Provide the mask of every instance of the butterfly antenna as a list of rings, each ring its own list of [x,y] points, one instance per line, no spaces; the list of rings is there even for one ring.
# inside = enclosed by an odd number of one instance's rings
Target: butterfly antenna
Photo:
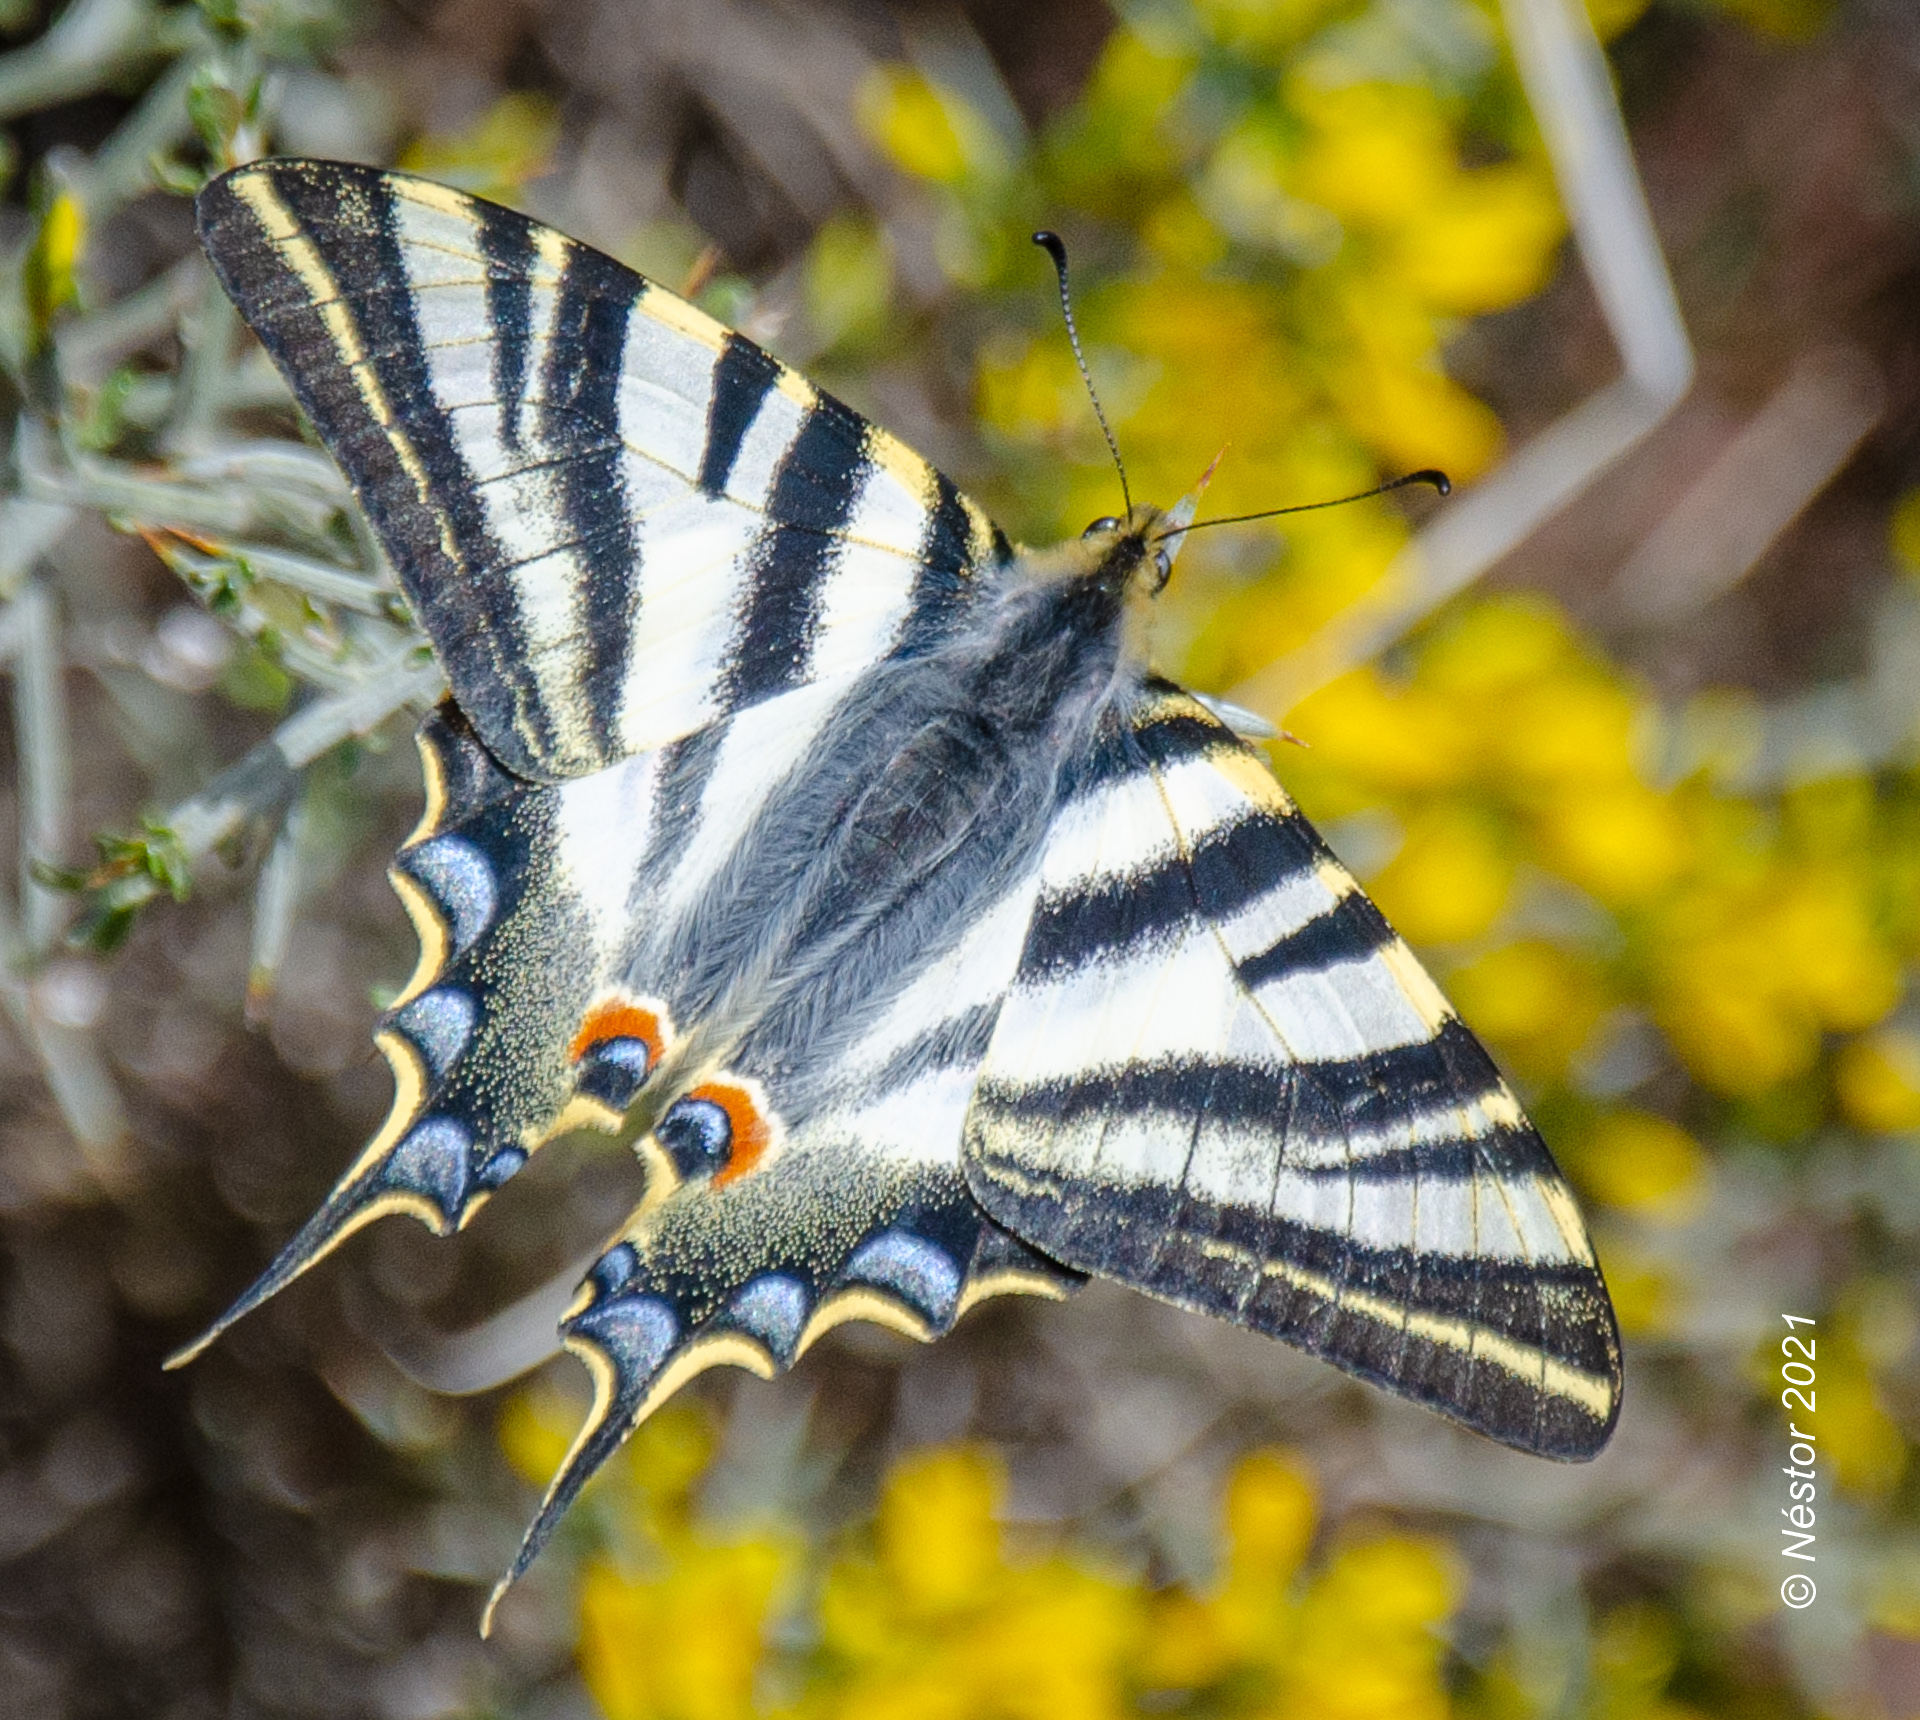
[[[1123,499],[1128,515],[1132,510],[1130,492],[1117,441],[1099,400],[1082,348],[1072,308],[1068,277],[1068,265],[1065,247],[1059,235],[1049,230],[1040,230],[1032,235],[1033,242],[1047,252],[1053,262],[1056,273],[1063,316],[1075,359],[1100,426],[1110,450],[1123,491]]]
[[[1262,520],[1274,517],[1341,506],[1389,493],[1416,484],[1430,485],[1443,497],[1451,494],[1451,480],[1439,469],[1422,469],[1355,494],[1314,503],[1288,506],[1237,516],[1230,516],[1200,521],[1162,534],[1152,541],[1178,536],[1197,529]]]

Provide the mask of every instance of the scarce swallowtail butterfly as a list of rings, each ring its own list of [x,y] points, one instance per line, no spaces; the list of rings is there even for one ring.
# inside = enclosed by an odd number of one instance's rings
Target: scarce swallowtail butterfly
[[[391,870],[423,946],[416,973],[376,1034],[398,1086],[390,1117],[319,1210],[202,1344],[380,1214],[405,1211],[444,1235],[462,1226],[548,1139],[581,1126],[633,1134],[649,1170],[646,1199],[590,1271],[561,1329],[596,1385],[593,1408],[512,1569],[523,1571],[585,1480],[665,1396],[719,1362],[771,1375],[850,1317],[932,1339],[988,1295],[1065,1293],[1092,1273],[1285,1340],[1508,1445],[1562,1460],[1593,1457],[1615,1425],[1622,1380],[1608,1293],[1567,1185],[1483,1049],[1254,753],[1212,707],[1149,669],[1140,630],[1193,510],[1138,506],[1058,549],[1028,552],[903,444],[669,291],[523,216],[418,179],[345,164],[280,160],[233,170],[199,196],[199,233],[215,269],[347,475],[444,667],[450,693],[420,730],[428,808]]]

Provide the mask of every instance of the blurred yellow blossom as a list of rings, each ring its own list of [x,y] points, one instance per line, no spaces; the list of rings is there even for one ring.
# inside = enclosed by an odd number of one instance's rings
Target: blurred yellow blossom
[[[1910,576],[1920,576],[1920,486],[1904,491],[1892,512],[1889,523],[1889,546],[1900,568]]]
[[[1431,305],[1456,314],[1472,314],[1505,307],[1540,290],[1547,283],[1566,224],[1550,182],[1541,168],[1513,163],[1460,176],[1404,229],[1396,241],[1400,264],[1410,285]]]
[[[1312,745],[1305,758],[1290,761],[1289,776],[1326,783],[1329,789],[1346,778],[1349,790],[1329,810],[1338,811],[1376,800],[1379,791],[1437,790],[1461,784],[1477,761],[1477,736],[1458,704],[1416,685],[1399,684],[1368,668],[1347,675],[1305,701],[1289,718],[1290,726]]]
[[[1270,53],[1296,46],[1318,26],[1347,7],[1349,0],[1197,0],[1196,11],[1223,40],[1255,53]]]
[[[1444,1640],[1439,1631],[1456,1602],[1461,1581],[1450,1553],[1438,1543],[1401,1537],[1383,1537],[1341,1550],[1303,1598],[1294,1657],[1285,1671],[1285,1686],[1271,1712],[1290,1720],[1439,1720],[1450,1710],[1443,1674]]]
[[[575,1438],[582,1415],[581,1407],[556,1392],[537,1388],[516,1393],[507,1402],[498,1421],[498,1437],[502,1449],[515,1471],[530,1483],[544,1487],[563,1462]]]
[[[752,1539],[718,1546],[691,1539],[671,1548],[669,1565],[660,1574],[629,1578],[607,1561],[595,1561],[583,1575],[580,1593],[580,1662],[586,1684],[608,1720],[742,1720],[754,1712],[754,1683],[764,1649],[767,1618],[789,1558],[785,1548],[770,1540]]]
[[[1617,1235],[1608,1235],[1600,1242],[1599,1252],[1609,1292],[1621,1333],[1629,1339],[1665,1337],[1673,1332],[1681,1309],[1681,1294],[1672,1269],[1642,1253],[1633,1243]]]
[[[1684,819],[1672,802],[1637,783],[1627,782],[1615,786],[1572,790],[1541,810],[1537,819],[1542,860],[1555,871],[1608,905],[1627,905],[1645,901],[1671,883],[1682,871],[1689,846]]]
[[[1377,227],[1404,223],[1424,214],[1452,176],[1455,146],[1453,130],[1433,91],[1414,84],[1352,83],[1329,87],[1299,76],[1288,83],[1289,104],[1307,126],[1307,138],[1293,173],[1296,190],[1346,220]]]
[[[930,1452],[902,1463],[893,1474],[878,1517],[879,1557],[906,1611],[938,1617],[978,1599],[998,1567],[1000,1534],[994,1515],[1004,1485],[994,1466],[978,1451]]]
[[[400,153],[399,166],[495,201],[515,201],[526,183],[546,173],[559,140],[559,113],[547,97],[529,91],[511,91],[498,99],[465,131],[419,137]]]
[[[858,1720],[997,1714],[1016,1720],[1100,1720],[1122,1713],[1122,1667],[1138,1632],[1139,1599],[1130,1586],[1107,1581],[1058,1558],[1017,1565],[1006,1560],[996,1515],[1003,1486],[997,1466],[979,1450],[951,1449],[919,1454],[894,1470],[881,1499],[874,1557],[853,1551],[829,1568],[820,1595],[821,1639],[833,1670],[814,1690],[810,1711]]]
[[[1577,1144],[1577,1154],[1561,1149],[1584,1188],[1606,1204],[1663,1222],[1679,1222],[1696,1214],[1705,1196],[1709,1162],[1697,1139],[1668,1119],[1629,1107],[1604,1114]]]
[[[1845,1117],[1856,1126],[1870,1132],[1887,1133],[1920,1130],[1920,1036],[1905,1028],[1886,1028],[1848,1042],[1837,1054],[1835,1065],[1835,1090]]]
[[[79,266],[86,246],[87,228],[85,209],[79,198],[64,187],[57,187],[48,198],[24,260],[24,284],[30,332],[36,341],[45,339],[57,314],[79,298]]]
[[[1544,938],[1522,938],[1497,945],[1448,973],[1449,990],[1468,1024],[1488,1041],[1517,1074],[1545,1080],[1563,1077],[1574,1057],[1585,1047],[1609,1003],[1604,979],[1590,958]]]
[[[1899,999],[1902,982],[1898,963],[1877,931],[1863,878],[1847,864],[1797,865],[1783,859],[1752,884],[1696,883],[1664,909],[1659,920],[1662,936],[1655,956],[1653,1002],[1662,1026],[1697,1076],[1728,1093],[1756,1091],[1812,1068],[1825,1030],[1859,1030],[1882,1019]]]
[[[1409,815],[1404,840],[1398,853],[1370,883],[1375,898],[1404,935],[1418,942],[1456,942],[1475,938],[1488,931],[1507,904],[1513,884],[1516,857],[1511,837],[1496,821],[1466,805],[1450,804],[1422,809]]]
[[[960,99],[907,68],[893,65],[878,67],[861,86],[855,111],[865,132],[897,166],[917,177],[943,183],[957,180],[975,164],[982,147],[984,124]]]
[[[1818,1381],[1818,1430],[1821,1457],[1830,1464],[1839,1490],[1860,1498],[1882,1497],[1899,1484],[1908,1464],[1908,1443],[1887,1411],[1869,1371],[1853,1346],[1828,1341],[1821,1348]]]
[[[1586,10],[1601,41],[1610,41],[1637,21],[1647,10],[1651,0],[1586,0]]]
[[[892,258],[883,233],[870,221],[844,215],[826,223],[817,235],[808,256],[805,282],[807,311],[815,333],[824,347],[869,337],[884,321],[892,280]]]

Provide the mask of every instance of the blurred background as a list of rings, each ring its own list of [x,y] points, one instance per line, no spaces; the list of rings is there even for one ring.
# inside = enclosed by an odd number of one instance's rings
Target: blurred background
[[[1908,0],[854,0],[3,1],[0,347],[6,445],[0,517],[0,846],[15,856],[0,925],[0,1711],[27,1716],[814,1716],[1849,1717],[1920,1714],[1920,1003],[1920,38]],[[211,171],[268,150],[397,163],[522,207],[691,294],[920,447],[1028,542],[1074,533],[1117,499],[1030,230],[1056,226],[1072,246],[1088,349],[1139,495],[1171,501],[1225,444],[1212,512],[1316,501],[1416,466],[1446,467],[1459,488],[1195,537],[1159,610],[1160,663],[1289,727],[1275,764],[1515,1077],[1590,1215],[1628,1342],[1628,1401],[1612,1447],[1581,1470],[1515,1456],[1262,1340],[1095,1285],[1068,1305],[989,1304],[936,1347],[844,1327],[779,1383],[709,1374],[641,1431],[479,1642],[476,1616],[585,1405],[583,1369],[547,1354],[561,1276],[625,1215],[638,1173],[602,1140],[553,1147],[456,1242],[380,1224],[178,1375],[158,1365],[251,1281],[380,1121],[390,1085],[367,1034],[414,957],[382,867],[420,808],[410,725],[438,688],[374,545],[193,248],[189,196]],[[1789,1462],[1790,1384],[1815,1403],[1814,1563],[1782,1558]],[[1781,1375],[1788,1313],[1814,1360]]]

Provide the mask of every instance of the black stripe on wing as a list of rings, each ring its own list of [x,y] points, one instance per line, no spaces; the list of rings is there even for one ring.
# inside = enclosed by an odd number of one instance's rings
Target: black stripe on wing
[[[384,174],[320,162],[239,169],[208,186],[196,202],[201,239],[226,290],[258,334],[355,489],[448,673],[449,683],[497,756],[522,776],[536,776],[555,736],[526,667],[528,652],[515,585],[447,416],[435,402],[408,268],[394,230],[394,193]],[[470,209],[488,265],[488,298],[507,317],[505,350],[495,353],[495,373],[505,381],[526,373],[525,291],[533,261],[528,222],[477,202]]]
[[[778,380],[782,367],[761,349],[738,334],[729,334],[716,367],[708,410],[706,437],[696,481],[701,491],[715,499],[725,494],[747,433]]]
[[[726,705],[734,710],[796,687],[806,678],[826,582],[843,551],[841,540],[866,480],[865,427],[838,403],[822,398],[807,410],[798,433],[779,463],[767,505],[768,523],[749,558],[746,605],[737,622],[731,661],[725,673]]]
[[[581,676],[595,746],[600,757],[613,760],[622,750],[615,723],[624,695],[632,626],[639,606],[640,546],[626,488],[620,438],[618,397],[629,320],[633,313],[640,278],[587,247],[568,246],[537,412],[543,445],[572,450],[556,472],[568,539],[584,565],[585,658]]]

